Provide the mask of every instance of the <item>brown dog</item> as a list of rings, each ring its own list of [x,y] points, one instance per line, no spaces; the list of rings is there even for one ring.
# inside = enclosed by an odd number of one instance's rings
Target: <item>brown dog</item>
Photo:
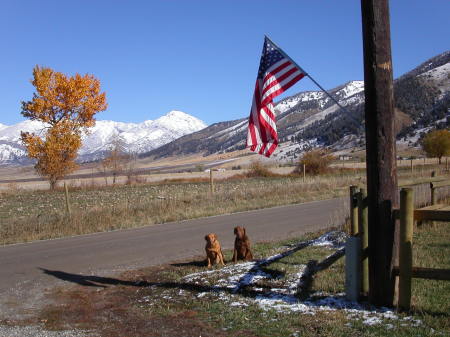
[[[234,228],[234,233],[236,237],[234,245],[234,251],[232,260],[235,264],[239,260],[249,261],[253,260],[253,255],[251,251],[250,245],[250,241],[247,235],[246,236],[246,231],[244,227],[238,226]]]
[[[207,241],[205,249],[207,257],[207,267],[210,268],[212,264],[216,264],[220,263],[220,264],[224,265],[224,259],[220,244],[215,233],[211,233],[205,236],[205,240]]]

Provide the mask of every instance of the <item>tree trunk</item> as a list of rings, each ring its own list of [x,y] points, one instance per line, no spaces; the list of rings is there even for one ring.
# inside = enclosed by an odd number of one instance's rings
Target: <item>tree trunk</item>
[[[50,177],[49,180],[50,186],[50,190],[54,191],[55,190],[58,179],[55,177]]]

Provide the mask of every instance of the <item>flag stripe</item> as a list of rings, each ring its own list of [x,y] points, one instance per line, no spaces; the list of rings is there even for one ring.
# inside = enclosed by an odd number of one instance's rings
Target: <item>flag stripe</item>
[[[281,88],[284,90],[285,84],[289,82],[298,75],[300,74],[298,70],[296,68],[292,68],[292,69],[285,73],[275,80],[267,87],[263,90],[262,103],[262,105],[266,104],[264,102],[267,98],[271,96],[273,92],[274,92]]]
[[[263,82],[264,80],[264,83],[268,82],[270,83],[269,79],[272,77],[276,78],[275,77],[275,75],[292,64],[290,61],[285,61],[283,58],[282,62],[279,62],[272,66],[266,73]]]
[[[269,94],[264,97],[263,96],[262,105],[272,102],[273,98],[274,98],[282,93],[291,87],[291,86],[304,77],[303,73],[300,74],[296,73],[290,77],[283,83],[273,87]]]
[[[263,96],[268,91],[274,86],[281,83],[282,82],[293,74],[298,73],[298,69],[294,67],[292,67],[287,69],[281,74],[280,72],[276,77],[274,76],[272,77],[270,83],[266,82],[264,83],[263,92]]]

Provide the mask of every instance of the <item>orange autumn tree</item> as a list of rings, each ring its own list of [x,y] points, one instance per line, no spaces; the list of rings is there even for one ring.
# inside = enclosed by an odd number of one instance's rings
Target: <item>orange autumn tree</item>
[[[107,108],[105,92],[100,93],[100,81],[93,76],[87,74],[83,76],[76,74],[70,78],[61,72],[56,72],[50,68],[36,66],[33,70],[33,78],[31,82],[36,90],[31,101],[22,102],[22,116],[45,123],[47,130],[43,137],[37,135],[33,133],[21,132],[21,139],[28,152],[28,156],[37,160],[35,167],[38,173],[49,180],[51,189],[55,188],[57,182],[77,167],[76,160],[77,154],[82,144],[81,139],[82,133],[95,124],[95,114]]]

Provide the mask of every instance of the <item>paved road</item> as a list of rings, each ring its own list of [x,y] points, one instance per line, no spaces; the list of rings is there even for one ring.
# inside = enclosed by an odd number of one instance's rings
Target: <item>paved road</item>
[[[211,232],[216,232],[224,249],[232,248],[234,240],[233,229],[236,224],[245,226],[252,242],[270,241],[294,236],[329,226],[342,220],[345,215],[344,199],[341,198],[239,213],[157,225],[136,229],[103,233],[0,247],[0,313],[16,312],[26,305],[33,307],[32,300],[42,294],[44,289],[64,282],[44,273],[43,269],[68,273],[103,276],[127,269],[167,263],[174,260],[187,258],[204,254],[204,235]]]

